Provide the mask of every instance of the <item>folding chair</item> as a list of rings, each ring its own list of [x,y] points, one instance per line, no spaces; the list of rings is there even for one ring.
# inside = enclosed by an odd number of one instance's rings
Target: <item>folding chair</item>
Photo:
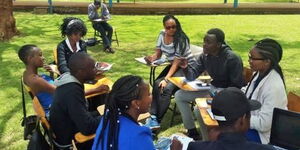
[[[33,105],[36,115],[40,118],[40,122],[44,130],[44,136],[47,137],[49,144],[53,148],[55,147],[59,149],[63,149],[67,148],[72,147],[72,144],[66,145],[61,145],[56,142],[55,141],[56,136],[55,135],[53,132],[49,122],[47,118],[46,117],[45,113],[37,97],[34,97],[33,100]],[[89,135],[88,136],[81,134],[83,133],[77,132],[79,133],[75,134],[75,143],[82,143],[92,139],[95,137],[95,134]]]
[[[103,42],[101,36],[101,35],[95,28],[94,30],[94,38],[97,39],[97,37],[101,37],[100,38],[99,40],[97,40],[100,44],[101,43]],[[112,39],[112,43],[114,41],[116,41],[118,46],[119,46],[119,42],[117,34],[117,32],[116,28],[113,28],[113,32],[115,36],[115,39]]]

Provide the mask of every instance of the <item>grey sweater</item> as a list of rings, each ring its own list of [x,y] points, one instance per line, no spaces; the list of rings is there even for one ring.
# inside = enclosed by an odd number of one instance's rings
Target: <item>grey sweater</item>
[[[101,5],[99,9],[100,9],[100,13],[99,11],[100,14],[98,14],[96,7],[94,4],[95,3],[91,3],[90,5],[89,3],[88,10],[88,17],[90,20],[99,19],[99,18],[104,19],[110,19],[110,15],[109,11],[107,7],[104,3],[101,3]]]

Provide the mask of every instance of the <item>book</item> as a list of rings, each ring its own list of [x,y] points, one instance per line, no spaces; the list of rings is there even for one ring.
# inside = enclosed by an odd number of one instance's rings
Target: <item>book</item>
[[[169,64],[169,63],[166,59],[162,57],[162,58],[156,60],[149,64],[145,59],[145,56],[143,56],[141,57],[135,58],[135,60],[143,64],[154,66],[165,65]]]
[[[100,62],[99,64],[98,62],[96,66],[97,70],[104,72],[110,70],[112,68],[113,64],[111,64],[104,62]]]

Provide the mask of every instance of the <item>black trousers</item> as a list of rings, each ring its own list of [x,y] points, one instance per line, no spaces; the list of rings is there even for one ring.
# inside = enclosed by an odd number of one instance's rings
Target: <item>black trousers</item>
[[[106,48],[110,48],[111,46],[112,38],[113,30],[112,26],[107,23],[108,22],[102,21],[100,22],[93,22],[93,28],[99,32],[100,32],[103,43],[103,47]]]
[[[157,118],[158,122],[160,122],[167,111],[171,101],[171,96],[179,89],[177,86],[170,82],[168,82],[167,86],[163,89],[161,90],[160,86],[159,88],[159,83],[163,80],[169,71],[171,67],[171,65],[169,65],[162,71],[155,81],[154,85],[153,86],[153,92],[152,90],[153,97],[150,112],[151,115],[155,115]],[[173,76],[173,77],[178,76],[183,76],[182,70],[180,69],[175,72]]]

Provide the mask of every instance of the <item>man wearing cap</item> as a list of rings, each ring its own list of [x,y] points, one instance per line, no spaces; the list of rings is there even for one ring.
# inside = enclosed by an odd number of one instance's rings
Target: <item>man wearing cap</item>
[[[112,26],[110,26],[107,22],[110,18],[110,14],[108,9],[106,5],[99,0],[94,0],[94,2],[88,5],[88,18],[89,18],[91,22],[92,20],[93,28],[99,32],[100,32],[103,43],[103,45],[104,51],[112,53],[114,53],[114,51],[111,47],[112,36],[113,30]],[[99,15],[100,13],[100,17]]]
[[[219,125],[218,130],[219,134],[216,141],[196,142],[191,142],[188,147],[188,150],[218,150],[222,149],[235,150],[275,150],[272,146],[268,145],[264,145],[252,142],[247,141],[246,136],[246,132],[248,131],[250,124],[250,111],[260,109],[261,105],[258,101],[252,100],[248,100],[245,95],[240,89],[234,87],[230,87],[223,90],[216,95],[213,99],[211,108],[214,116],[217,121]]]

